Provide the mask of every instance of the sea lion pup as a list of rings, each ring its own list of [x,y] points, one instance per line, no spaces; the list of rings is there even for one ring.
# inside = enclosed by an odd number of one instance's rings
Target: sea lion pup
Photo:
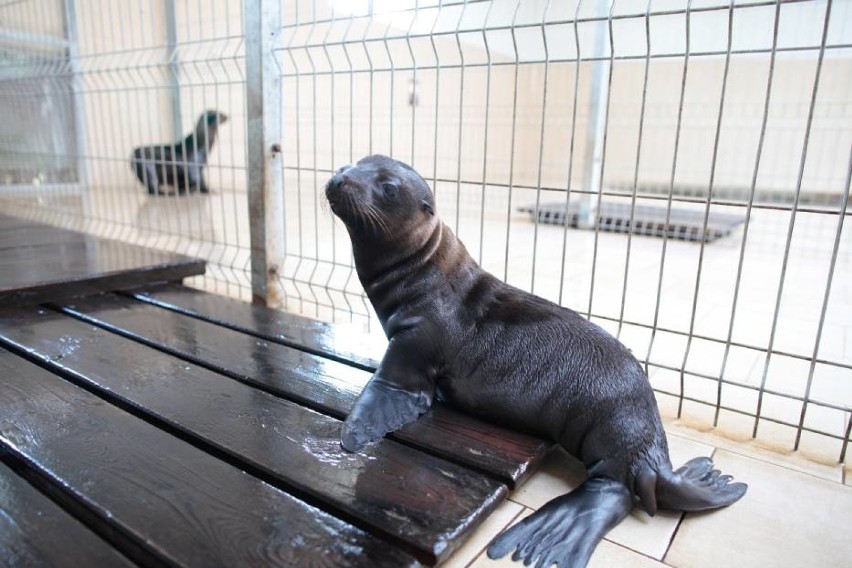
[[[135,148],[131,160],[131,164],[137,177],[151,195],[165,195],[162,186],[170,186],[176,190],[179,195],[197,190],[202,193],[210,193],[202,173],[216,138],[218,127],[229,119],[226,114],[209,109],[199,117],[195,130],[185,138],[171,145],[148,146]]]
[[[545,504],[541,509],[494,539],[487,554],[496,559],[517,548],[513,558],[545,565],[585,567],[598,541],[630,512],[635,494],[651,516],[659,509],[695,511],[727,506],[742,497],[747,487],[714,469],[710,458],[696,458],[673,472],[665,435],[651,386],[638,361],[616,338],[571,310],[508,285],[481,269],[447,226],[436,217],[433,194],[421,176],[409,166],[384,156],[370,156],[337,171],[324,188],[332,211],[344,222],[351,237],[357,273],[390,342],[385,355],[342,427],[341,446],[353,452],[416,419],[437,398],[496,423],[551,438],[586,465],[589,476],[578,488]]]

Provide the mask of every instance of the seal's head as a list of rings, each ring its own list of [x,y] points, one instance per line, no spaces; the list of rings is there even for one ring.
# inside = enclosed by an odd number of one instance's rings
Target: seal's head
[[[205,123],[208,127],[222,125],[229,120],[229,117],[224,113],[214,110],[208,110],[199,117],[197,125],[200,129]]]
[[[354,165],[341,167],[328,182],[325,189],[326,196],[333,212],[344,222],[350,234],[382,241],[389,241],[411,233],[417,228],[431,226],[434,221],[434,197],[428,185],[416,171],[406,164],[383,155],[373,155],[363,158]]]

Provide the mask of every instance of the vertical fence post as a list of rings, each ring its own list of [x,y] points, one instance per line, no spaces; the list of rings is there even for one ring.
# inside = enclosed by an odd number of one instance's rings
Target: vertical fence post
[[[169,75],[169,93],[171,105],[172,123],[172,135],[175,140],[183,139],[180,88],[180,81],[178,61],[177,42],[176,9],[175,0],[164,0],[164,14],[166,34],[166,39],[169,61],[168,71]]]
[[[247,175],[250,229],[252,297],[253,302],[276,307],[282,304],[282,292],[278,278],[284,258],[284,206],[280,140],[282,100],[280,75],[274,53],[280,31],[281,15],[280,2],[268,2],[261,0],[244,0],[248,171]]]
[[[586,228],[593,228],[597,222],[598,196],[602,183],[601,166],[606,125],[606,110],[609,93],[609,85],[607,78],[609,73],[610,59],[604,59],[608,31],[603,22],[599,21],[596,33],[590,85],[583,172],[584,176],[583,189],[590,191],[580,201],[579,226]],[[598,12],[602,14],[608,13],[610,9],[608,0],[597,0]]]
[[[82,93],[83,89],[78,57],[79,43],[78,45],[77,23],[76,0],[65,0],[64,5],[65,27],[65,34],[67,41],[68,68],[70,75],[70,86],[72,98],[72,105],[75,139],[75,164],[78,187],[84,189],[88,188],[88,181],[87,166],[84,156],[86,152],[86,125]]]

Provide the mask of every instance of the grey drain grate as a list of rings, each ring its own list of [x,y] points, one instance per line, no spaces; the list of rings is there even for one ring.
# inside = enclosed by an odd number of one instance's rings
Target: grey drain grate
[[[599,205],[598,220],[600,230],[612,232],[627,233],[632,229],[633,234],[661,237],[666,235],[670,238],[682,240],[712,242],[729,234],[735,228],[744,222],[744,215],[714,213],[710,212],[705,230],[703,212],[672,208],[667,224],[665,207],[645,206],[636,206],[631,220],[631,205],[605,202]],[[567,211],[564,203],[540,204],[537,215],[539,223],[565,225],[575,228],[579,227],[580,213],[580,203],[570,203]],[[528,213],[535,221],[536,211],[535,206],[518,207],[518,211]]]

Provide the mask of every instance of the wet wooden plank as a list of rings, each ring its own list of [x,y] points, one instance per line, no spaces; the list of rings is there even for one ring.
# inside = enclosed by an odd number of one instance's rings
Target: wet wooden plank
[[[192,317],[115,295],[106,295],[78,301],[64,309],[130,335],[137,339],[227,374],[263,389],[286,397],[338,418],[345,418],[371,373]],[[525,479],[552,446],[549,442],[489,424],[437,403],[434,408],[414,423],[408,425],[391,436],[444,458],[490,474],[513,488]],[[335,336],[332,330],[323,341],[332,343]],[[228,314],[236,313],[236,306],[230,306]],[[309,336],[309,326],[304,335]]]
[[[39,224],[38,222],[23,218],[11,215],[0,213],[0,221],[2,221],[2,226],[7,227],[13,228],[30,226],[34,224]]]
[[[0,232],[4,243],[0,248],[0,308],[54,301],[112,290],[128,289],[155,282],[178,281],[186,277],[204,273],[206,262],[181,255],[159,251],[125,243],[0,215]]]
[[[459,537],[482,519],[507,495],[506,486],[491,478],[387,439],[359,454],[346,453],[339,445],[340,421],[249,386],[60,313],[41,309],[0,315],[0,338],[59,372],[66,373],[199,444],[226,457],[247,470],[371,532],[384,536],[430,564],[445,558],[459,543]],[[247,351],[241,357],[262,360],[264,355]],[[164,312],[164,317],[183,318],[180,314]]]
[[[209,293],[178,284],[164,284],[127,292],[137,299],[183,313],[285,345],[353,365],[369,371],[374,371],[383,355],[387,342],[382,335],[370,337],[359,329],[345,324],[332,324]]]
[[[67,230],[46,225],[34,224],[12,224],[7,222],[8,217],[0,215],[0,249],[26,247],[61,244],[69,234]]]
[[[112,543],[135,561],[148,566],[291,566],[296,565],[391,566],[416,564],[411,557],[368,534],[277,489],[131,415],[14,354],[0,349],[0,443],[3,449],[29,467],[55,497],[100,528],[99,532],[111,535]]]
[[[21,567],[28,566],[50,566],[54,567],[89,566],[131,567],[136,566],[81,523],[7,467],[0,462],[0,544],[0,565]]]

